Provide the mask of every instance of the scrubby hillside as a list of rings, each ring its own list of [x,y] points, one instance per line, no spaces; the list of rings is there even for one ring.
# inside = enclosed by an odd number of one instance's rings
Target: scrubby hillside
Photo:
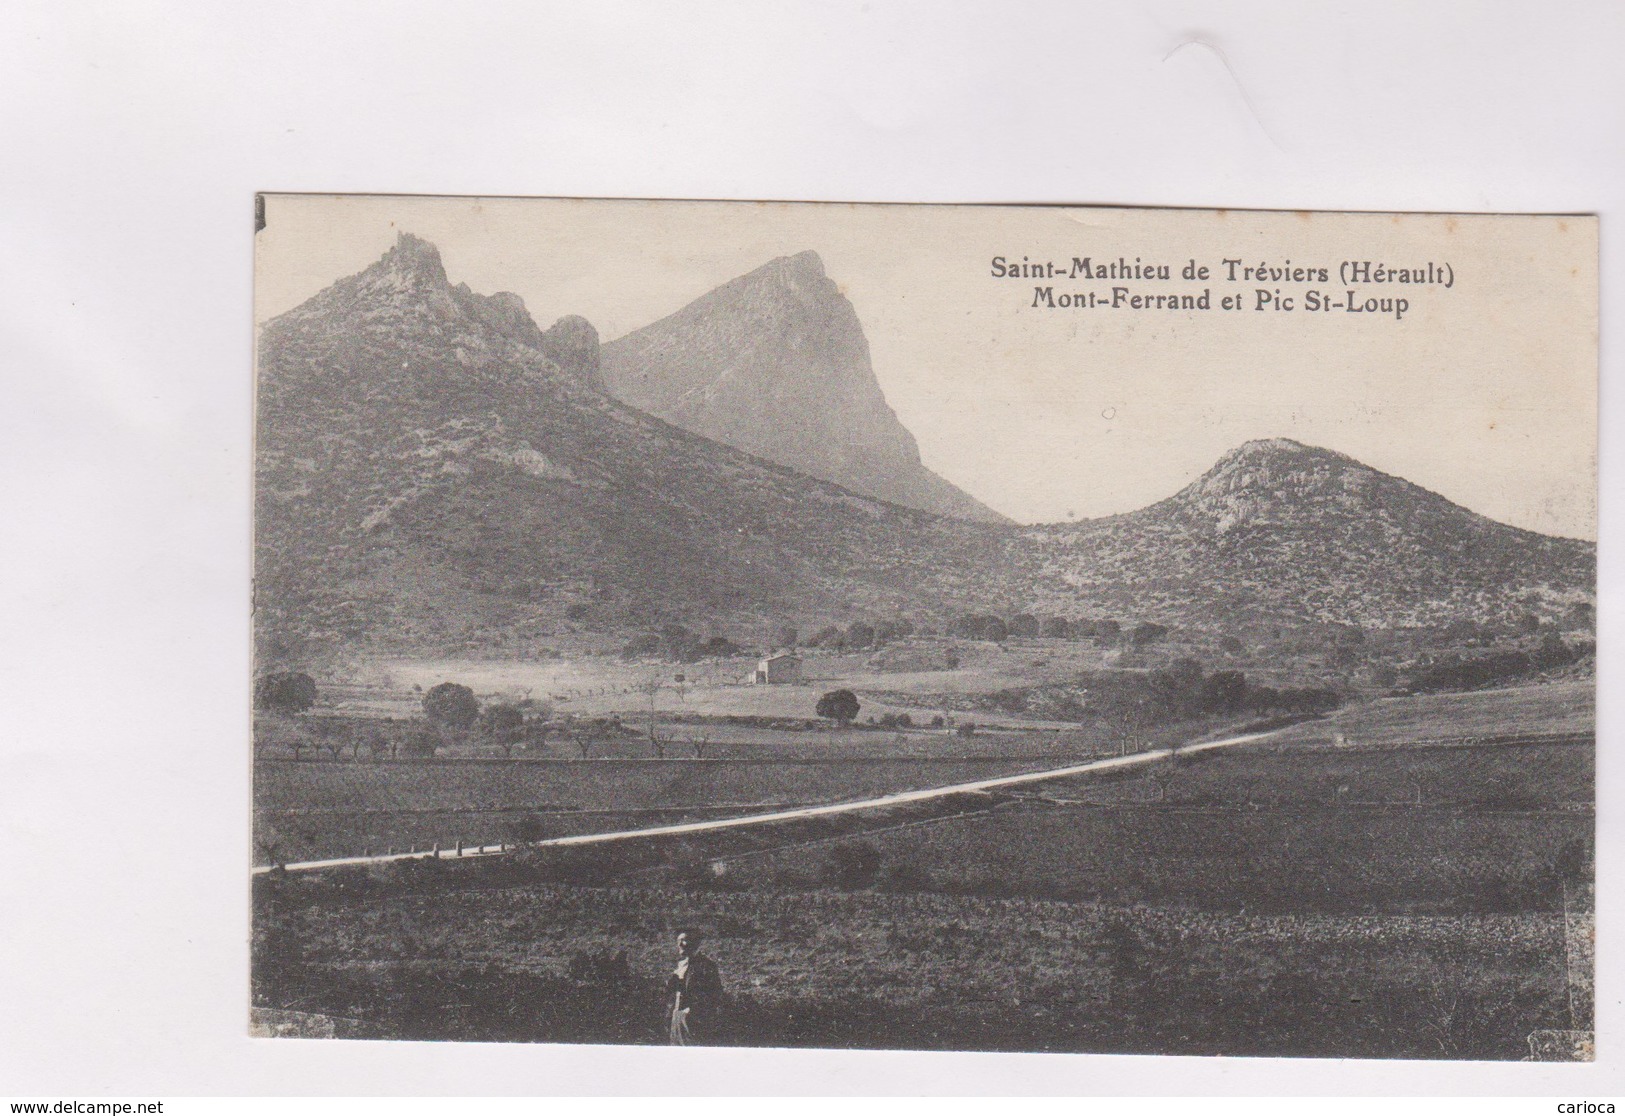
[[[758,631],[765,620],[807,622],[900,616],[939,621],[962,609],[1137,620],[1208,629],[1257,620],[1391,626],[1558,616],[1594,599],[1595,547],[1503,526],[1342,455],[1280,439],[1245,444],[1180,493],[1141,511],[1082,523],[1032,527],[961,521],[868,497],[677,427],[616,400],[600,389],[620,359],[599,362],[594,327],[568,315],[543,332],[515,294],[481,295],[449,283],[434,246],[406,234],[380,261],[267,324],[260,335],[257,466],[256,629],[267,664],[372,648],[408,653],[525,653],[567,622],[610,631],[645,630],[670,622]],[[799,257],[775,263],[724,302],[760,319],[759,288],[817,270]],[[706,312],[723,337],[748,336],[757,325],[728,325],[719,303]]]
[[[1382,473],[1345,455],[1283,439],[1252,441],[1225,455],[1212,469],[1176,495],[1137,512],[1080,523],[1030,528],[1017,551],[1037,605],[1063,611],[1079,598],[1098,602],[1101,608],[1179,620],[1295,619],[1396,626],[1464,618],[1499,622],[1525,612],[1554,618],[1595,594],[1595,550],[1589,543],[1540,535],[1491,521],[1405,480]]]
[[[568,613],[630,628],[679,619],[905,607],[921,585],[947,591],[988,560],[977,553],[1002,541],[990,531],[862,497],[678,429],[596,391],[582,350],[548,334],[585,339],[586,322],[541,333],[514,295],[482,297],[448,283],[437,252],[426,242],[404,235],[381,261],[267,324],[260,339],[257,500],[257,602],[261,652],[278,659],[363,643],[416,651],[515,648]]]

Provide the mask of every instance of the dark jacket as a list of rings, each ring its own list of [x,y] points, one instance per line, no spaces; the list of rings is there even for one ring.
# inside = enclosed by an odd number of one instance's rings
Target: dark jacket
[[[674,997],[681,992],[681,1006],[690,1009],[693,1016],[705,1016],[717,1007],[722,996],[722,987],[718,968],[710,958],[701,953],[693,953],[688,959],[688,964],[683,976],[679,977],[675,971],[668,978],[666,990],[668,1002],[675,1006]]]

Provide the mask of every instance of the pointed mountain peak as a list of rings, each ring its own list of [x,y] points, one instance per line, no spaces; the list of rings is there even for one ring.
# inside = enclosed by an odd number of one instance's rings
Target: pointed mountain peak
[[[827,277],[823,262],[817,251],[806,250],[794,255],[775,258],[759,270],[764,271],[771,269],[799,278],[822,279]]]
[[[822,259],[816,251],[808,250],[796,254],[774,258],[712,292],[713,296],[743,297],[754,302],[788,294],[815,306],[826,304],[846,304],[836,284],[828,278]]]
[[[856,492],[941,515],[996,522],[1004,519],[923,466],[916,441],[889,405],[872,366],[868,343],[855,309],[826,271],[817,251],[777,257],[711,291],[675,313],[603,346],[602,380],[624,402],[681,427]]]
[[[362,274],[381,273],[416,281],[414,285],[447,285],[447,278],[438,248],[432,243],[409,232],[402,231],[398,234],[396,242],[379,260]]]
[[[592,324],[574,314],[560,319],[546,332],[540,329],[520,294],[502,290],[488,295],[475,292],[466,282],[450,283],[438,248],[432,242],[402,230],[393,245],[368,267],[337,282],[284,316],[291,327],[388,337],[391,343],[454,345],[463,353],[490,352],[508,342],[532,352],[536,364],[549,363],[569,381],[598,392],[606,391],[599,373],[599,338]]]
[[[790,278],[819,280],[827,277],[822,259],[816,251],[806,250],[795,254],[775,257],[735,279],[734,283],[745,283],[765,279]]]

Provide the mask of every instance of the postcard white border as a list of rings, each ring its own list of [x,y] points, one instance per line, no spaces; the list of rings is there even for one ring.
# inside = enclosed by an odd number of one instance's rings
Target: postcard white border
[[[172,2],[120,9],[24,2],[9,11],[1,287],[13,395],[8,480],[15,493],[9,670],[23,693],[0,753],[0,808],[10,862],[0,884],[6,986],[22,993],[0,1013],[1,1093],[14,1095],[908,1093],[1606,1095],[1625,1083],[1618,925],[1625,778],[1618,765],[1619,515],[1625,470],[1610,438],[1620,434],[1622,228],[1625,224],[1625,23],[1604,5],[1333,5],[886,3],[230,5]],[[1603,218],[1600,788],[1598,1064],[1582,1066],[288,1042],[246,1039],[246,749],[251,205],[255,190],[878,201],[986,201],[1367,210],[1599,212]]]

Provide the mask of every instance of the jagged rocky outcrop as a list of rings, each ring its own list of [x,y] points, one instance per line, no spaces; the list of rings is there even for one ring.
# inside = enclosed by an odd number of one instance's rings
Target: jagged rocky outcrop
[[[437,251],[421,239],[404,235],[380,261],[264,325],[259,341],[256,476],[256,628],[263,655],[298,657],[361,644],[440,653],[517,647],[573,617],[625,628],[723,617],[813,615],[912,608],[920,591],[941,595],[985,562],[977,548],[1000,543],[986,530],[864,497],[704,438],[637,411],[595,388],[592,367],[596,336],[589,323],[567,317],[543,333],[515,297],[482,296],[448,282]]]
[[[1559,615],[1595,597],[1595,546],[1507,527],[1341,454],[1283,439],[1248,442],[1178,493],[1138,512],[1075,523],[1027,527],[953,519],[863,495],[655,418],[600,391],[593,369],[596,335],[588,322],[565,317],[543,332],[515,296],[484,296],[449,283],[434,246],[406,235],[378,261],[263,326],[258,344],[255,629],[266,663],[372,648],[404,653],[521,654],[570,623],[639,631],[670,621],[758,630],[770,619],[807,623],[901,615],[929,622],[962,608],[1142,620],[1213,629],[1249,622],[1330,622],[1385,626]],[[714,309],[706,313],[728,337],[747,335],[789,295],[753,283],[729,296],[756,325],[726,328]]]
[[[923,465],[915,439],[888,405],[871,364],[868,343],[854,308],[826,273],[818,254],[810,251],[776,259],[712,291],[677,312],[603,346],[603,376],[610,391],[629,404],[692,431],[861,493],[946,516],[989,522],[1009,522]]]
[[[585,318],[575,315],[568,315],[559,319],[540,336],[539,346],[569,375],[582,385],[597,391],[607,391],[600,369],[600,340],[596,329]]]

